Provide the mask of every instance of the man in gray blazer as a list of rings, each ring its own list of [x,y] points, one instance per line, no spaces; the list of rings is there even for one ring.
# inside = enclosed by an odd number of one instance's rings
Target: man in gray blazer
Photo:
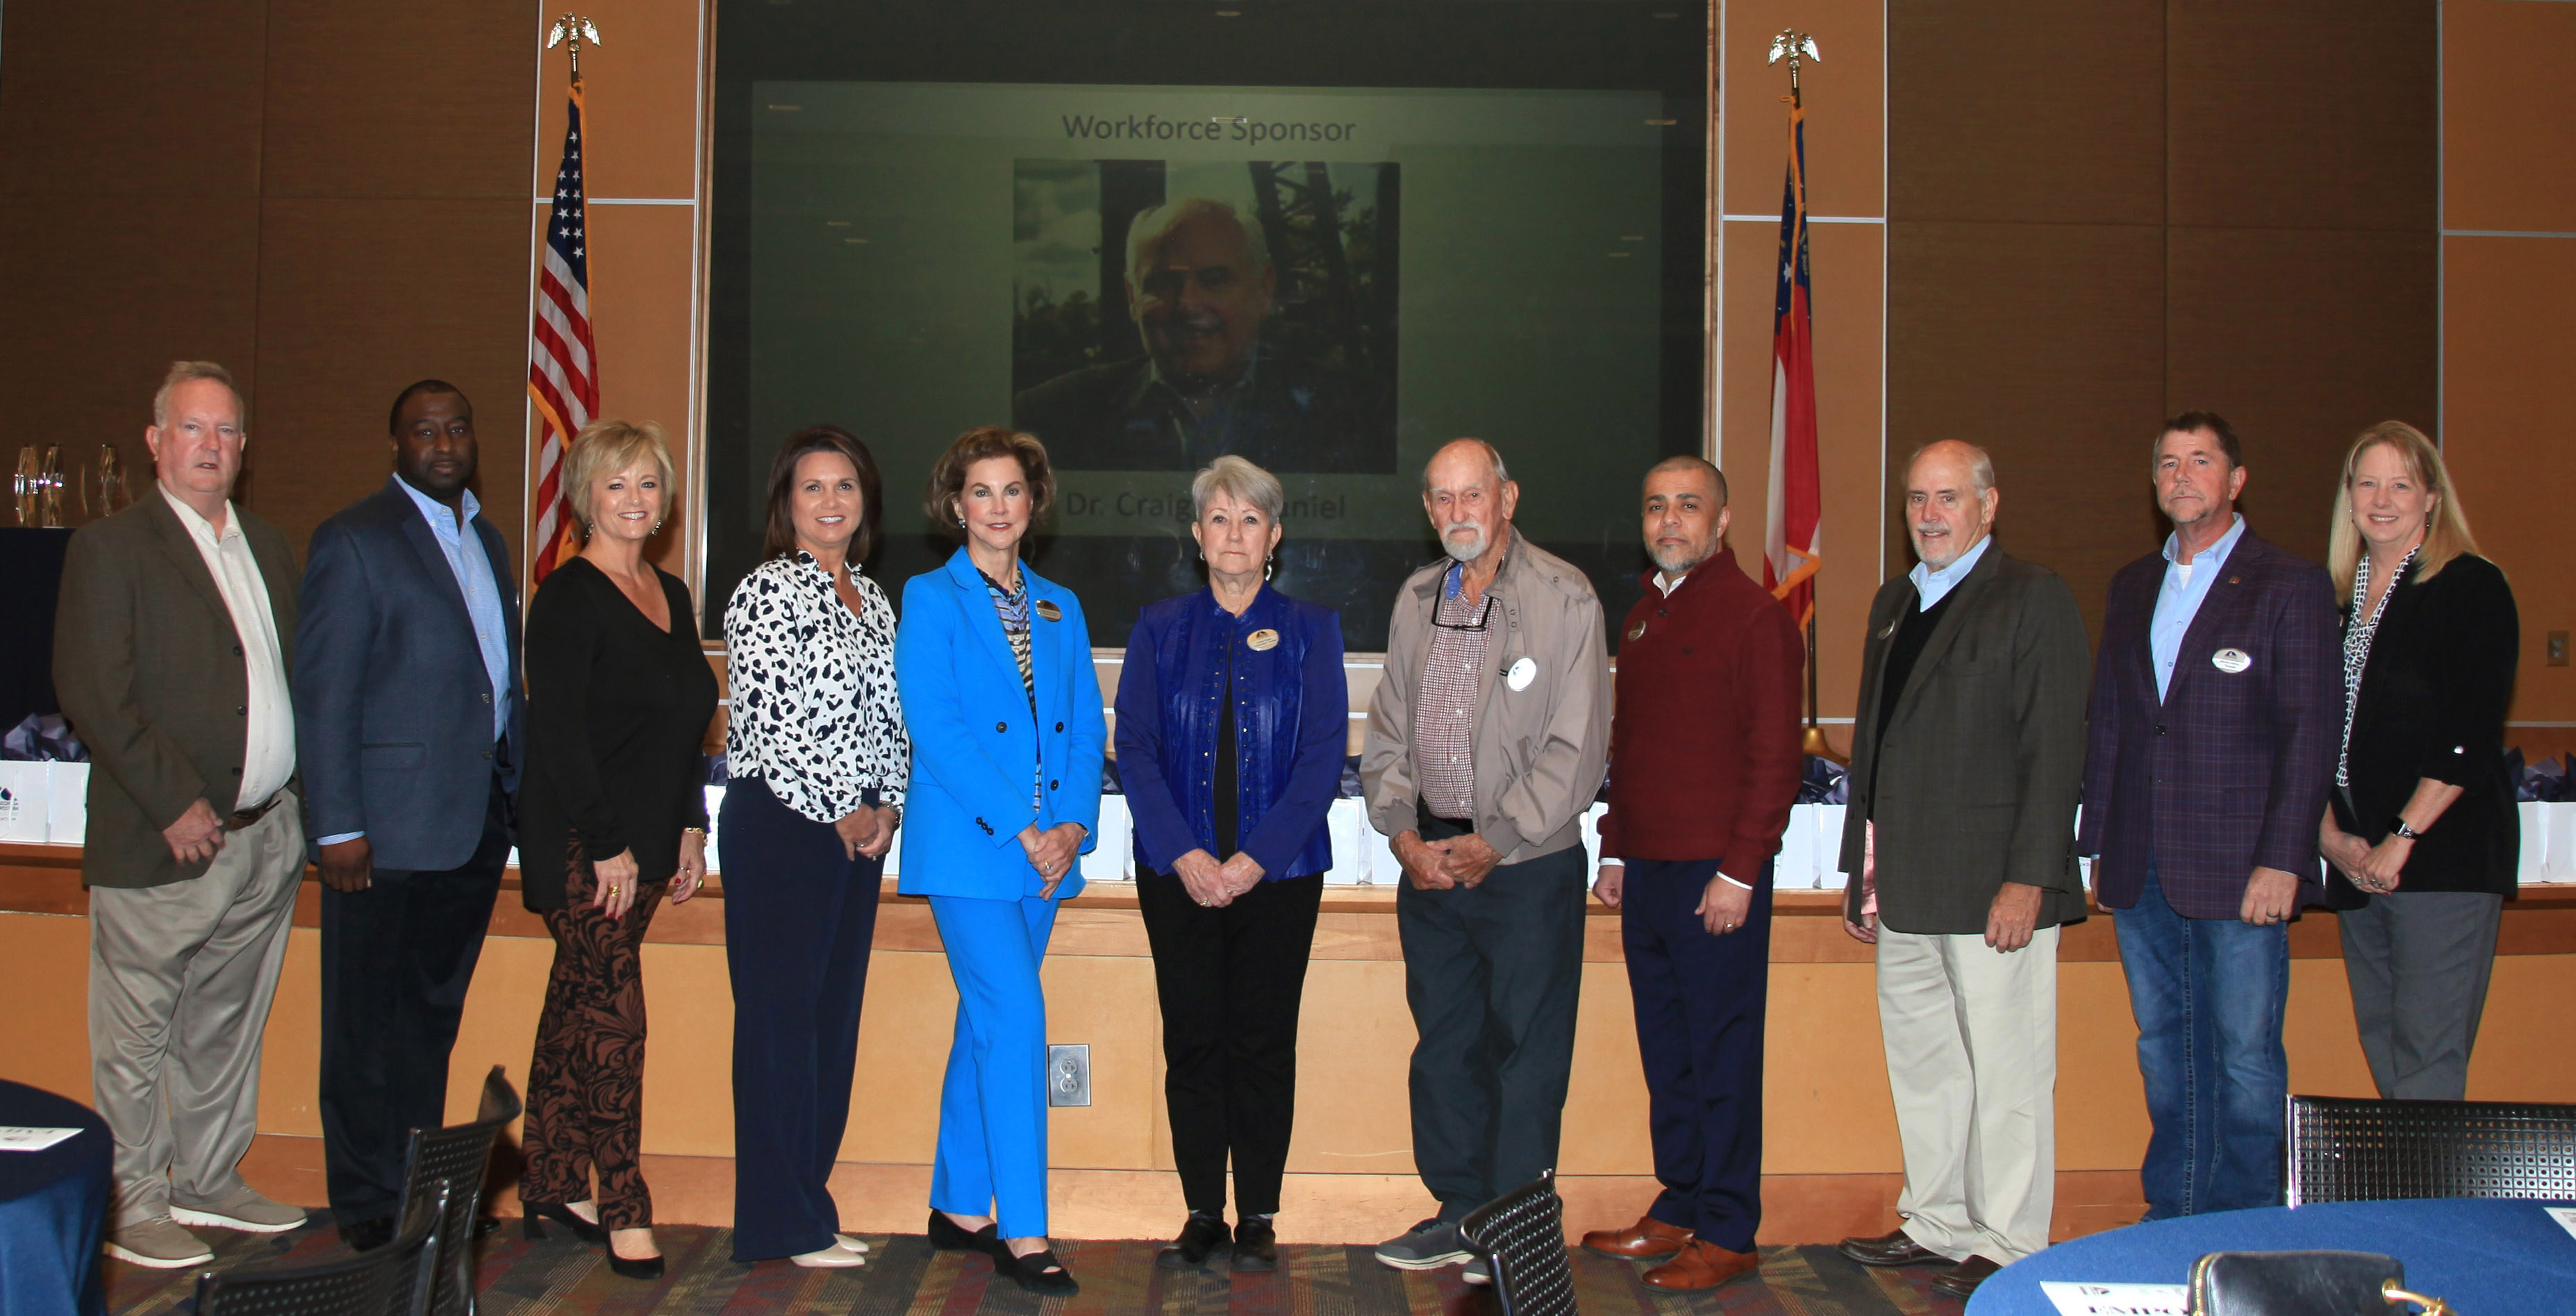
[[[294,692],[322,893],[320,1106],[329,1199],[344,1240],[360,1250],[390,1240],[401,1187],[406,1130],[443,1124],[449,1058],[508,854],[518,763],[520,613],[508,551],[468,487],[478,463],[472,408],[454,385],[424,379],[398,394],[388,419],[395,471],[384,487],[322,523],[310,543]]]
[[[83,861],[92,943],[88,1009],[95,1100],[114,1138],[115,1193],[105,1250],[135,1265],[175,1269],[210,1262],[212,1251],[184,1225],[276,1233],[302,1224],[305,1213],[262,1196],[236,1170],[255,1134],[262,1035],[285,954],[305,853],[294,789],[295,730],[285,638],[297,623],[295,559],[282,533],[230,503],[246,439],[240,398],[224,368],[211,362],[177,362],[156,396],[145,438],[155,461],[156,491],[75,533],[68,549],[55,630],[54,677],[63,710],[92,755]]]
[[[1842,868],[1860,876],[1846,895],[1846,930],[1876,945],[1881,1026],[1905,1161],[1900,1228],[1881,1237],[1844,1239],[1843,1254],[1877,1267],[1949,1263],[1933,1287],[1964,1298],[1998,1268],[2046,1247],[2053,1200],[2057,929],[2086,915],[2086,902],[2073,855],[2073,822],[2083,764],[2089,646],[2072,591],[2050,570],[2009,557],[1989,539],[2000,502],[1990,458],[1974,445],[1949,440],[1923,448],[1908,468],[1906,516],[1919,565],[1881,587],[1871,609],[1855,729]]]

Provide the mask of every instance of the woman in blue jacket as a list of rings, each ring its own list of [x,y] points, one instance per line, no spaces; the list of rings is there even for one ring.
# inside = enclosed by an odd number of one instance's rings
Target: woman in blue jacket
[[[1030,435],[987,426],[963,433],[934,466],[924,504],[933,521],[964,542],[944,567],[908,581],[895,655],[897,683],[913,748],[898,890],[929,899],[959,994],[958,1017],[944,1080],[928,1230],[935,1247],[986,1252],[999,1271],[1039,1294],[1072,1294],[1079,1288],[1048,1246],[1044,1001],[1039,973],[1059,901],[1079,892],[1078,855],[1094,848],[1105,737],[1103,709],[1083,614],[1074,594],[1022,566],[1018,546],[1053,498],[1053,479],[1044,447]]]
[[[1347,745],[1348,702],[1338,613],[1291,599],[1265,584],[1280,537],[1281,483],[1245,459],[1225,455],[1196,475],[1194,535],[1208,571],[1209,588],[1144,608],[1130,642],[1117,695],[1118,767],[1135,826],[1139,902],[1153,953],[1163,1022],[1168,1112],[1189,1220],[1156,1260],[1165,1269],[1196,1269],[1229,1241],[1234,1271],[1276,1269],[1274,1226],[1292,1125],[1299,1006],[1331,844],[1326,815],[1336,794]],[[1233,1165],[1237,1221],[1230,1232],[1224,1217],[1228,1155]]]

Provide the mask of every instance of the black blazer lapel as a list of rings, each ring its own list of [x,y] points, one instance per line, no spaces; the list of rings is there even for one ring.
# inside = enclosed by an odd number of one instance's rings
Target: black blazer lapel
[[[402,533],[417,555],[429,577],[431,593],[453,604],[455,618],[471,635],[473,623],[459,583],[443,548],[421,512],[406,501],[401,521]]]
[[[1953,587],[1951,601],[1914,664],[1905,687],[1900,692],[1895,712],[1902,717],[1922,685],[1954,643],[1976,602],[1995,574],[1994,568],[2002,551],[1989,540],[1989,547],[1964,580]]]

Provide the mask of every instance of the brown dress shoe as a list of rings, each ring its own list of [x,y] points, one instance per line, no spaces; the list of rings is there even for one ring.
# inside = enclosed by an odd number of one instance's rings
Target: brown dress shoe
[[[1972,1255],[1934,1277],[1931,1283],[1934,1290],[1963,1299],[1972,1295],[1979,1285],[2002,1268],[2000,1264],[1980,1255]]]
[[[1667,1258],[1682,1252],[1693,1236],[1691,1232],[1648,1216],[1643,1216],[1633,1225],[1625,1229],[1591,1231],[1582,1236],[1581,1245],[1588,1252],[1615,1259],[1648,1260]]]
[[[1759,1259],[1755,1253],[1730,1251],[1695,1237],[1672,1260],[1648,1270],[1642,1278],[1647,1285],[1666,1290],[1697,1290],[1711,1288],[1758,1269]]]
[[[1948,1258],[1918,1244],[1900,1228],[1882,1236],[1845,1238],[1837,1246],[1837,1250],[1849,1259],[1864,1265],[1878,1267],[1947,1264]]]

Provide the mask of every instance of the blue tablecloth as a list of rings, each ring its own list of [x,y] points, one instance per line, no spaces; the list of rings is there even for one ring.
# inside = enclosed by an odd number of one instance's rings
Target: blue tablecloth
[[[105,1286],[100,1272],[99,1253],[111,1189],[112,1140],[101,1117],[79,1103],[30,1086],[0,1080],[0,1125],[81,1128],[81,1133],[38,1152],[0,1151],[0,1316],[48,1316],[69,1311],[94,1316],[105,1311]]]
[[[2565,1316],[2576,1311],[2576,1239],[2531,1202],[2445,1199],[2313,1205],[2216,1213],[2136,1225],[2069,1241],[2009,1266],[1981,1285],[1967,1309],[1969,1316],[2055,1316],[2040,1288],[2042,1280],[2184,1284],[2197,1257],[2216,1251],[2344,1250],[2383,1253],[2402,1261],[2411,1290],[2444,1298],[2463,1316]]]

